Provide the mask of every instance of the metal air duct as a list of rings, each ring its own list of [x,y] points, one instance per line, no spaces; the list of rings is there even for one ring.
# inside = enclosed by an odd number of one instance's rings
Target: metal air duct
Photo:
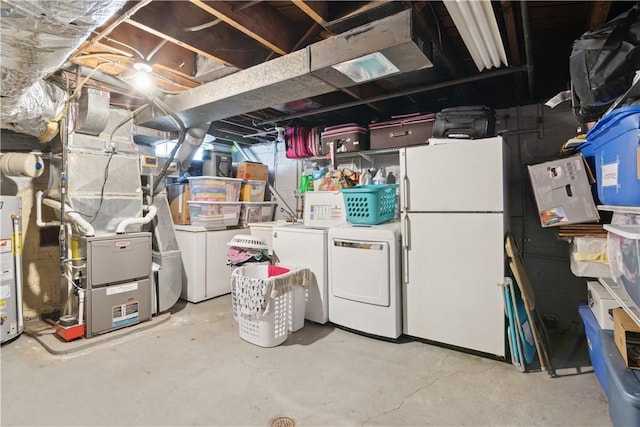
[[[399,13],[354,29],[309,46],[303,49],[208,83],[182,94],[166,97],[165,102],[183,121],[187,127],[210,121],[214,121],[332,92],[338,88],[353,86],[359,83],[342,74],[334,66],[371,54],[380,53],[396,68],[395,74],[421,69],[432,65],[424,50],[423,42],[414,33],[415,27],[412,23],[411,9]],[[170,118],[157,110],[148,110],[137,117],[137,124],[161,130],[175,130],[175,125]],[[370,63],[375,69],[379,66]]]
[[[66,99],[66,93],[56,86],[41,79],[59,68],[67,58],[94,29],[102,24],[114,13],[124,5],[125,0],[88,0],[46,1],[0,0],[2,17],[0,21],[1,73],[1,92],[2,100],[0,122],[4,128],[35,136],[40,136],[46,134],[49,121],[57,119],[61,113]],[[49,133],[49,139],[55,135],[55,131]]]

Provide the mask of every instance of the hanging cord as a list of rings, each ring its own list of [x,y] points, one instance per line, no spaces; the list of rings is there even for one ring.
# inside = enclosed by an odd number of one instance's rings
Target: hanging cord
[[[170,117],[178,127],[179,137],[176,144],[171,152],[169,157],[160,172],[155,178],[151,196],[152,198],[157,194],[156,191],[159,184],[164,178],[170,165],[186,137],[186,128],[183,121],[178,116],[175,112],[156,96],[152,97],[127,81],[117,76],[116,78],[147,98],[150,102],[134,112],[137,114],[145,108],[152,104],[154,105],[166,115]]]
[[[81,93],[81,91],[85,83],[90,79],[92,75],[100,69],[103,65],[110,64],[114,64],[114,61],[103,62],[99,63],[96,67],[91,70],[86,77],[77,84],[73,94],[69,98],[67,102],[70,103],[78,99]]]
[[[152,197],[157,194],[156,190],[162,180],[163,180],[170,165],[173,161],[179,149],[182,145],[186,137],[186,129],[182,120],[165,104],[156,97],[152,101],[162,112],[172,118],[179,128],[179,137],[177,142],[170,154],[158,176],[155,178],[152,193]]]

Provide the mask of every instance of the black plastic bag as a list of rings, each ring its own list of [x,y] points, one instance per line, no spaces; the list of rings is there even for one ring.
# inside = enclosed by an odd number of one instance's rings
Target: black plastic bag
[[[573,48],[570,58],[570,74],[573,93],[576,99],[575,112],[576,117],[582,122],[595,121],[601,117],[615,100],[626,92],[631,86],[634,74],[640,67],[640,4],[636,3],[631,9],[592,31],[585,32],[581,37],[574,42]]]

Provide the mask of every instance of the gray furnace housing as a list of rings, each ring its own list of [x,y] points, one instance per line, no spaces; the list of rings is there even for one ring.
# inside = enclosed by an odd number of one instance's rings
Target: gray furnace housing
[[[145,321],[151,318],[152,283],[151,278],[152,253],[151,244],[151,233],[141,232],[118,235],[115,234],[91,237],[80,237],[79,255],[86,260],[82,284],[86,292],[85,316],[86,320],[86,338]]]

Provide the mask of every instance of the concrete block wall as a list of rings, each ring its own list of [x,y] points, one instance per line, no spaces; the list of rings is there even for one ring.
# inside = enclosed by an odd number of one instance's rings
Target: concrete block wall
[[[561,145],[569,138],[575,136],[576,123],[569,108],[551,110],[537,105],[531,105],[498,111],[498,129],[505,131],[504,136],[510,150],[509,187],[509,212],[512,230],[522,251],[528,274],[536,294],[538,313],[555,320],[559,329],[568,329],[579,320],[577,313],[577,304],[586,298],[586,279],[574,277],[569,268],[569,243],[557,237],[557,228],[541,228],[537,215],[537,210],[530,185],[526,166],[558,158]],[[66,292],[61,284],[58,262],[58,246],[41,246],[39,231],[35,223],[35,211],[33,207],[36,191],[46,189],[49,174],[46,170],[42,177],[34,180],[2,178],[2,194],[23,196],[23,218],[25,305],[25,316],[30,317],[56,309],[61,309],[66,299]],[[301,216],[302,200],[297,190],[303,162],[286,158],[284,143],[266,143],[247,146],[245,150],[252,160],[261,162],[269,166],[271,183],[275,186],[285,202]],[[384,155],[372,166],[376,168],[383,165],[394,170],[395,157]],[[360,160],[349,160],[344,166],[371,167]],[[278,206],[274,219],[286,219],[286,214]],[[234,162],[243,161],[244,157],[235,149]],[[275,195],[267,193],[268,199],[276,199]],[[6,134],[3,139],[3,147],[7,141]]]
[[[503,135],[511,153],[511,160],[509,178],[509,203],[511,226],[522,254],[528,276],[535,291],[537,313],[551,321],[547,325],[557,325],[558,330],[569,330],[576,324],[581,322],[577,312],[579,302],[586,300],[586,278],[578,278],[570,272],[570,252],[569,241],[558,237],[558,227],[543,228],[540,223],[526,165],[536,164],[559,158],[561,147],[568,139],[576,136],[577,124],[569,107],[564,105],[553,109],[540,105],[529,105],[497,111],[498,123],[498,130],[505,131]]]
[[[577,313],[578,303],[586,299],[586,279],[576,277],[571,273],[569,265],[569,242],[557,237],[558,228],[541,228],[526,166],[559,158],[562,144],[575,135],[577,124],[568,105],[552,109],[536,104],[497,111],[497,129],[502,132],[509,150],[508,182],[509,194],[509,212],[511,228],[523,256],[528,275],[536,294],[536,308],[539,314],[547,318],[561,330],[569,330],[580,320]],[[288,159],[284,154],[284,144],[255,144],[248,150],[255,155],[253,159],[269,165],[272,183],[287,201],[301,209],[301,199],[297,191],[299,179],[305,161]],[[383,165],[389,170],[399,172],[397,155],[385,154],[374,158],[374,164],[357,157],[339,161],[339,166],[359,169],[365,167],[377,168]],[[276,218],[284,218],[278,210]]]
[[[35,193],[46,189],[49,177],[48,168],[48,162],[45,161],[46,169],[41,177],[34,179],[22,177],[10,177],[2,176],[2,183],[1,194],[22,197],[23,281],[23,311],[25,319],[37,318],[41,315],[52,313],[60,309],[66,298],[66,291],[62,290],[59,263],[59,250],[57,244],[52,246],[42,246],[40,239],[40,230],[36,224]],[[51,213],[49,208],[43,208],[43,214]],[[52,215],[44,218],[46,222],[54,219]]]

